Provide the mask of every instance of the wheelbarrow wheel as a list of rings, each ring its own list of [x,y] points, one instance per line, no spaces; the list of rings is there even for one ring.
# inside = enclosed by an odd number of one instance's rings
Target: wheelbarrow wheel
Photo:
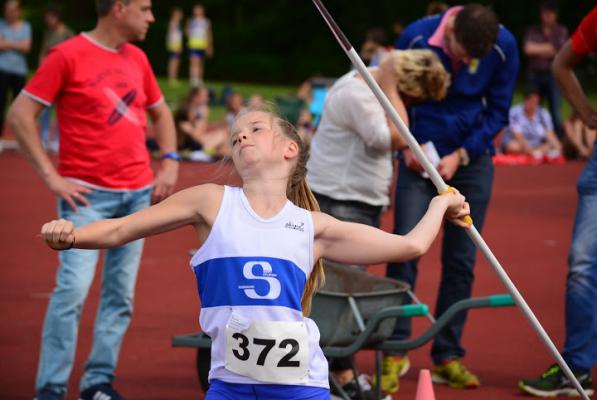
[[[204,349],[198,348],[196,358],[196,364],[199,383],[204,392],[207,392],[209,388],[208,375],[210,369],[211,359],[210,349]]]

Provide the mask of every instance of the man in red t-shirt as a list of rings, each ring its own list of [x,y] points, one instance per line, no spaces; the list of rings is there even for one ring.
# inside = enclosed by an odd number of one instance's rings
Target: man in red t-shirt
[[[96,28],[53,47],[42,64],[12,105],[8,119],[27,157],[51,191],[57,195],[60,218],[71,220],[78,227],[97,220],[127,215],[165,198],[173,191],[178,171],[174,123],[145,54],[128,41],[144,39],[150,24],[154,21],[150,0],[96,0],[99,18]],[[82,306],[93,278],[99,254],[95,251],[71,249],[61,252],[56,286],[49,304],[43,330],[41,352],[36,383],[36,399],[64,399],[76,348],[78,327]],[[103,398],[122,399],[111,386],[122,341],[132,313],[133,293],[143,242],[137,241],[106,252],[103,270],[101,298],[95,328],[93,345],[80,385],[82,400]],[[55,103],[60,130],[60,145],[57,170],[43,149],[36,125],[36,118],[43,108]],[[145,147],[146,113],[150,114],[163,158],[155,179],[151,170],[149,156]]]
[[[577,184],[577,190],[579,195],[571,245],[568,261],[569,265],[566,289],[566,336],[562,356],[588,396],[594,393],[591,371],[597,364],[597,148],[594,148],[592,157],[588,162]],[[597,128],[597,110],[589,102],[573,70],[574,66],[589,53],[597,51],[597,6],[585,17],[572,37],[557,54],[551,68],[564,95],[586,124],[592,128]],[[519,387],[523,392],[541,397],[569,396],[578,393],[558,365],[555,364],[539,377],[519,381]]]

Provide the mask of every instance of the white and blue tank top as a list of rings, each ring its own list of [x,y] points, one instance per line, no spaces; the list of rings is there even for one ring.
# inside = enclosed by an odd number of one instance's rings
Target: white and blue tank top
[[[328,364],[319,345],[319,330],[313,321],[303,316],[301,305],[302,293],[314,263],[313,256],[314,231],[311,213],[288,201],[280,212],[272,218],[264,219],[254,211],[241,188],[225,186],[222,202],[208,237],[203,245],[192,258],[190,263],[195,273],[202,306],[199,319],[202,330],[212,338],[210,378],[232,383],[254,384],[267,383],[293,384],[328,388]]]

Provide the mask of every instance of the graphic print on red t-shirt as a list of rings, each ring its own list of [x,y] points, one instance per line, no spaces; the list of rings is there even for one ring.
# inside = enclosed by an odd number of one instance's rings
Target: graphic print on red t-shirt
[[[148,186],[154,177],[150,167],[149,156],[145,146],[146,128],[146,109],[161,102],[162,95],[145,54],[134,45],[126,44],[117,50],[102,47],[85,34],[81,34],[53,48],[48,56],[25,88],[25,93],[46,105],[55,102],[60,133],[59,172],[62,176],[78,179],[96,186],[112,189],[136,189]]]
[[[118,98],[118,95],[110,89],[106,88],[105,90],[107,95],[112,98],[117,100],[117,103],[114,109],[110,115],[108,119],[108,124],[111,126],[115,124],[119,121],[121,117],[125,117],[138,125],[140,124],[138,120],[133,113],[129,112],[130,108],[129,107],[134,101],[137,93],[137,89],[132,89],[128,92],[121,98]]]

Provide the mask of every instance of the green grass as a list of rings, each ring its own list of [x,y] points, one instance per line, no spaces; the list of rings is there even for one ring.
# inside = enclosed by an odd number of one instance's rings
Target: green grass
[[[292,94],[296,94],[298,87],[292,86],[268,85],[263,85],[233,82],[225,82],[207,81],[206,86],[215,91],[218,100],[224,87],[229,86],[235,91],[241,93],[247,100],[251,95],[260,94],[266,101],[274,101],[276,96],[282,96]],[[167,78],[159,78],[158,81],[168,103],[174,111],[177,105],[190,89],[188,82],[181,80],[178,86],[174,87],[168,84]],[[225,110],[223,106],[215,106],[211,108],[210,117],[210,122],[218,122],[224,120]],[[562,117],[567,118],[571,113],[571,108],[567,101],[562,100]],[[586,93],[591,104],[597,105],[597,90]],[[521,102],[523,97],[522,92],[522,88],[518,88],[514,97],[513,104],[517,104]]]
[[[214,91],[216,95],[216,101],[220,98],[223,88],[228,87],[241,94],[246,99],[253,95],[259,94],[267,101],[274,101],[276,96],[282,96],[292,94],[296,94],[298,88],[293,86],[263,85],[233,82],[227,82],[205,81],[206,86]],[[181,80],[177,86],[171,86],[166,78],[158,78],[158,82],[161,88],[165,98],[172,110],[175,110],[177,105],[186,95],[190,91],[190,86],[187,81]],[[219,105],[211,107],[209,120],[212,122],[219,122],[224,119],[225,111],[224,107]]]

